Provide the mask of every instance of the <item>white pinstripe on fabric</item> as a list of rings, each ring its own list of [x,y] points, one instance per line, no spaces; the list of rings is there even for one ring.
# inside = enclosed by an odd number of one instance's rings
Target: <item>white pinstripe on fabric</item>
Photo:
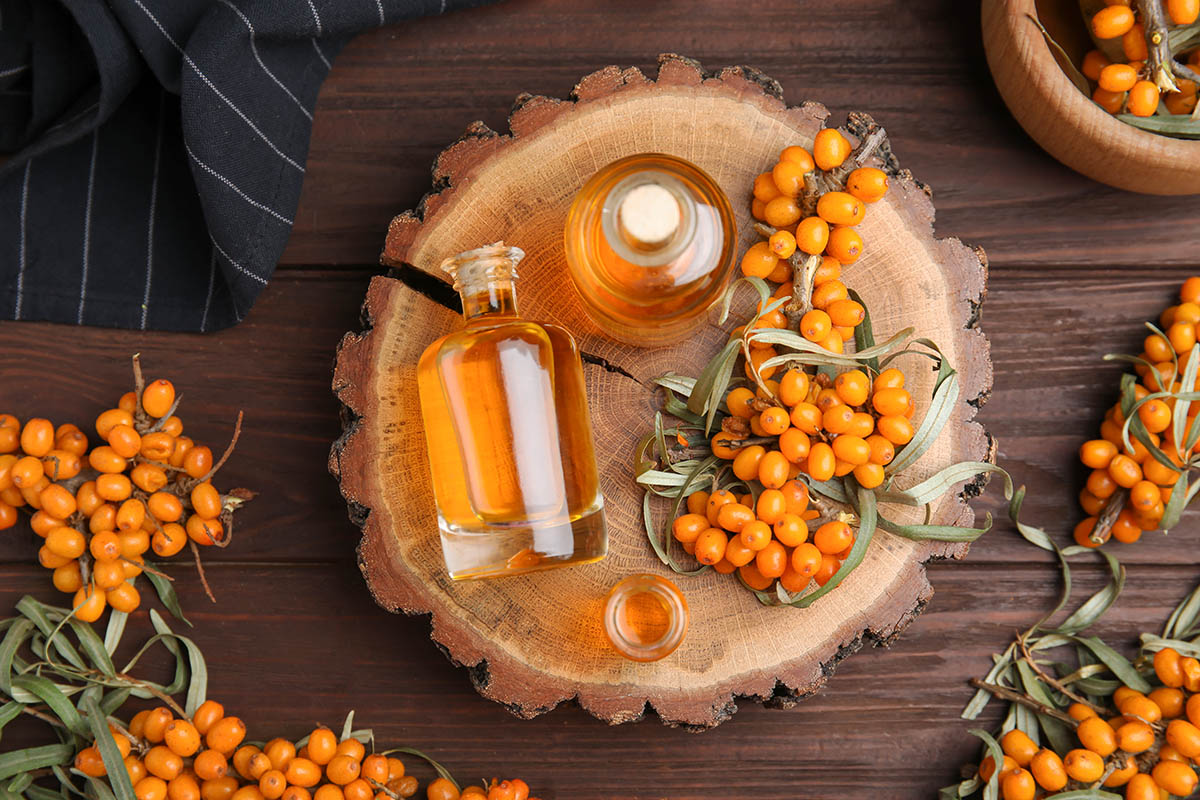
[[[22,315],[24,274],[26,267],[27,206],[29,181],[33,158],[26,162],[23,176],[19,218],[18,270],[14,314],[14,319],[20,320]]]
[[[246,26],[250,33],[249,41],[252,54],[260,67],[263,71],[296,105],[304,116],[311,121],[313,117],[312,113],[301,102],[264,63],[257,48],[255,40],[257,34],[249,18],[230,0],[220,0],[238,15]]]
[[[216,250],[233,266],[239,271],[265,286],[269,282],[264,278],[256,274],[245,267],[225,252],[210,234],[210,238]]]
[[[0,70],[0,78],[6,78],[20,73],[29,69],[29,65],[21,65],[13,68]]]
[[[323,26],[320,17],[313,0],[307,0],[310,9],[316,25],[317,35],[319,36],[323,35]]]
[[[214,241],[214,248],[211,252],[210,265],[210,273],[206,299],[200,326],[200,332],[205,332],[207,325],[207,320],[212,300],[216,274],[216,250]]]
[[[160,97],[155,152],[153,166],[153,174],[150,194],[147,235],[146,275],[141,317],[141,329],[145,330],[147,326],[148,313],[152,282],[153,268],[155,220],[158,183],[164,130],[165,108],[165,96],[160,92]]]
[[[294,224],[292,220],[280,214],[268,206],[252,198],[227,178],[217,172],[211,167],[197,157],[185,140],[184,143],[185,150],[191,159],[204,171],[224,184],[231,189],[249,204],[263,211],[288,225]]]
[[[174,39],[152,13],[147,9],[142,0],[133,0],[137,5],[151,20],[167,40],[173,46],[180,52],[184,61],[208,87],[256,133],[262,141],[287,163],[302,173],[306,172],[305,168],[277,147],[255,123],[223,93],[216,86],[203,72],[194,61]]]
[[[77,316],[77,324],[83,325],[83,321],[86,301],[86,292],[90,255],[90,239],[92,203],[94,192],[95,167],[98,148],[98,131],[92,131],[92,143],[86,197],[85,216],[83,232],[83,244],[80,287],[80,295]]]
[[[314,49],[325,66],[327,70],[331,69],[332,67],[331,63],[320,48],[320,46],[315,38],[310,40]]]
[[[379,16],[379,21],[380,25],[385,24],[385,14],[384,9],[382,4],[382,0],[375,0]]]

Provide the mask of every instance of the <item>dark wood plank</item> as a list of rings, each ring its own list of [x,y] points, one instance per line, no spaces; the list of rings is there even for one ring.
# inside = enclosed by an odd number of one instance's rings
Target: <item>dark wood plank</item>
[[[958,713],[971,695],[966,678],[986,672],[990,654],[1052,603],[1057,573],[1051,566],[934,565],[930,573],[937,592],[932,604],[900,642],[885,650],[869,649],[842,663],[828,686],[797,710],[773,710],[745,701],[732,721],[699,737],[663,727],[652,718],[638,724],[606,728],[572,705],[527,722],[476,696],[463,669],[450,668],[425,635],[425,620],[390,617],[372,604],[352,563],[336,565],[213,566],[209,577],[223,602],[210,607],[194,581],[181,576],[182,597],[197,626],[189,633],[208,655],[211,696],[246,718],[252,738],[304,735],[317,720],[334,726],[353,707],[358,724],[373,728],[380,744],[419,746],[466,779],[498,773],[525,777],[543,797],[578,800],[666,797],[673,799],[791,797],[927,797],[956,778],[960,764],[975,759],[978,749]],[[1191,588],[1195,570],[1181,567],[1135,567],[1121,602],[1106,618],[1100,632],[1112,643],[1131,644],[1138,631],[1158,629],[1168,607]],[[0,607],[9,607],[37,576],[31,568],[0,567]],[[1099,586],[1091,576],[1080,574],[1079,597]],[[125,634],[130,643],[146,635],[141,622]]]
[[[1180,232],[1200,223],[1200,207],[1186,201],[1126,195],[1078,176],[1048,157],[1019,129],[996,92],[981,53],[978,4],[879,0],[848,7],[830,0],[795,5],[761,0],[730,4],[639,3],[628,0],[521,0],[440,18],[422,19],[358,37],[340,55],[319,99],[307,176],[294,232],[283,262],[306,264],[365,264],[377,261],[383,228],[394,213],[413,207],[430,186],[430,162],[476,118],[503,132],[511,103],[520,91],[565,98],[579,78],[610,63],[639,67],[651,75],[659,52],[682,52],[712,67],[749,63],[782,82],[789,104],[811,99],[828,105],[839,123],[848,110],[867,110],[887,127],[902,163],[935,189],[939,232],[986,247],[995,266],[1017,263],[1089,264],[1099,252],[1118,262],[1194,263],[1193,246]]]

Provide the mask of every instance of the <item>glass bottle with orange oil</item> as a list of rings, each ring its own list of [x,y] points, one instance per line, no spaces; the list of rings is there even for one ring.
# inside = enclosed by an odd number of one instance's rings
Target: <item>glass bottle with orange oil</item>
[[[638,346],[655,347],[676,343],[704,321],[707,310],[720,299],[735,263],[736,225],[729,201],[715,181],[696,165],[674,156],[652,153],[630,156],[609,164],[587,181],[574,200],[568,214],[565,231],[565,251],[571,275],[586,312],[598,326],[615,339]]]
[[[571,333],[556,325],[529,322],[518,315],[514,285],[523,250],[498,243],[447,258],[443,265],[461,296],[465,326],[430,344],[418,363],[418,382],[444,558],[451,578],[460,579],[508,575],[600,560],[607,553],[607,536],[580,355]]]
[[[604,607],[602,621],[607,638],[618,653],[632,660],[646,662],[660,660],[675,651],[684,639],[688,627],[689,611],[684,595],[673,582],[654,574],[634,574],[620,581],[611,589]]]

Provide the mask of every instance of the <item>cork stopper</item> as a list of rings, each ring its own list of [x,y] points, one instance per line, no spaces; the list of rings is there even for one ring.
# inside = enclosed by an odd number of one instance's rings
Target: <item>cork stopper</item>
[[[517,277],[516,265],[525,257],[524,251],[517,247],[505,245],[502,240],[487,246],[463,252],[445,259],[441,264],[441,269],[448,274],[453,281],[453,288],[460,293],[470,287],[484,288],[491,283],[505,281],[515,281]]]
[[[619,224],[628,237],[635,242],[647,245],[660,246],[675,235],[682,221],[682,212],[678,201],[672,192],[658,183],[644,183],[629,190],[621,200],[618,209]]]

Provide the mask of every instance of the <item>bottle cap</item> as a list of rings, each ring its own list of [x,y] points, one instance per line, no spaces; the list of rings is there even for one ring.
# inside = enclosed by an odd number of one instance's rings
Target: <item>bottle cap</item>
[[[674,236],[682,220],[682,212],[678,201],[673,193],[658,183],[644,183],[633,188],[622,198],[618,211],[619,222],[623,230],[635,241],[649,245],[661,245]]]
[[[517,276],[516,266],[525,256],[524,251],[517,247],[505,245],[501,240],[488,246],[466,251],[445,259],[440,266],[453,280],[455,290],[461,292],[465,286],[473,284],[516,280]]]

